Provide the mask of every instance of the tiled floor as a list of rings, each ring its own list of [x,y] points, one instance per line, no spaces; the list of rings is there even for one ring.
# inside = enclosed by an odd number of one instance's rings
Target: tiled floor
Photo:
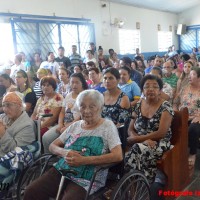
[[[176,200],[200,200],[200,150],[197,155],[197,157],[195,167],[195,171],[192,179],[190,183],[185,189],[185,190],[193,192],[193,195],[191,196],[187,196],[183,197],[183,196],[180,197]],[[196,195],[195,193],[196,191]]]

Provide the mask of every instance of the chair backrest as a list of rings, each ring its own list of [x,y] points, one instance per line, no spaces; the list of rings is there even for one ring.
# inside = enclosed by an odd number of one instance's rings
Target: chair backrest
[[[179,111],[175,111],[175,113],[174,117],[172,121],[171,130],[172,128],[172,133],[171,144],[174,145],[178,142],[180,141],[182,136],[181,135],[187,130],[188,118],[188,109],[185,107],[183,108]]]

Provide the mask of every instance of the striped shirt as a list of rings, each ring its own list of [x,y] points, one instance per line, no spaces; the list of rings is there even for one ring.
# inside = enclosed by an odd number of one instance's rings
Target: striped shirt
[[[69,60],[70,58],[72,68],[75,68],[73,67],[81,63],[82,60],[80,55],[77,53],[73,54],[72,53],[69,57]]]

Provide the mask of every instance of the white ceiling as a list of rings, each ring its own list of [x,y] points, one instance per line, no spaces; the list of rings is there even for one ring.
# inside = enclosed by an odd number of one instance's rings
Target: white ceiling
[[[176,13],[180,13],[190,8],[200,5],[200,0],[110,0],[110,2],[120,3],[122,4],[131,5],[137,7],[145,8],[150,9],[162,11]]]

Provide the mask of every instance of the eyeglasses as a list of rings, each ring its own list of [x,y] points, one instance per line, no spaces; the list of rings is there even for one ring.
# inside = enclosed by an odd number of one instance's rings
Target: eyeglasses
[[[155,90],[160,88],[158,87],[160,86],[144,86],[143,88],[144,90],[155,89]]]
[[[8,107],[6,108],[10,108],[17,105],[14,103],[3,103],[2,106],[3,108]]]
[[[24,76],[15,76],[15,78],[22,78]]]

